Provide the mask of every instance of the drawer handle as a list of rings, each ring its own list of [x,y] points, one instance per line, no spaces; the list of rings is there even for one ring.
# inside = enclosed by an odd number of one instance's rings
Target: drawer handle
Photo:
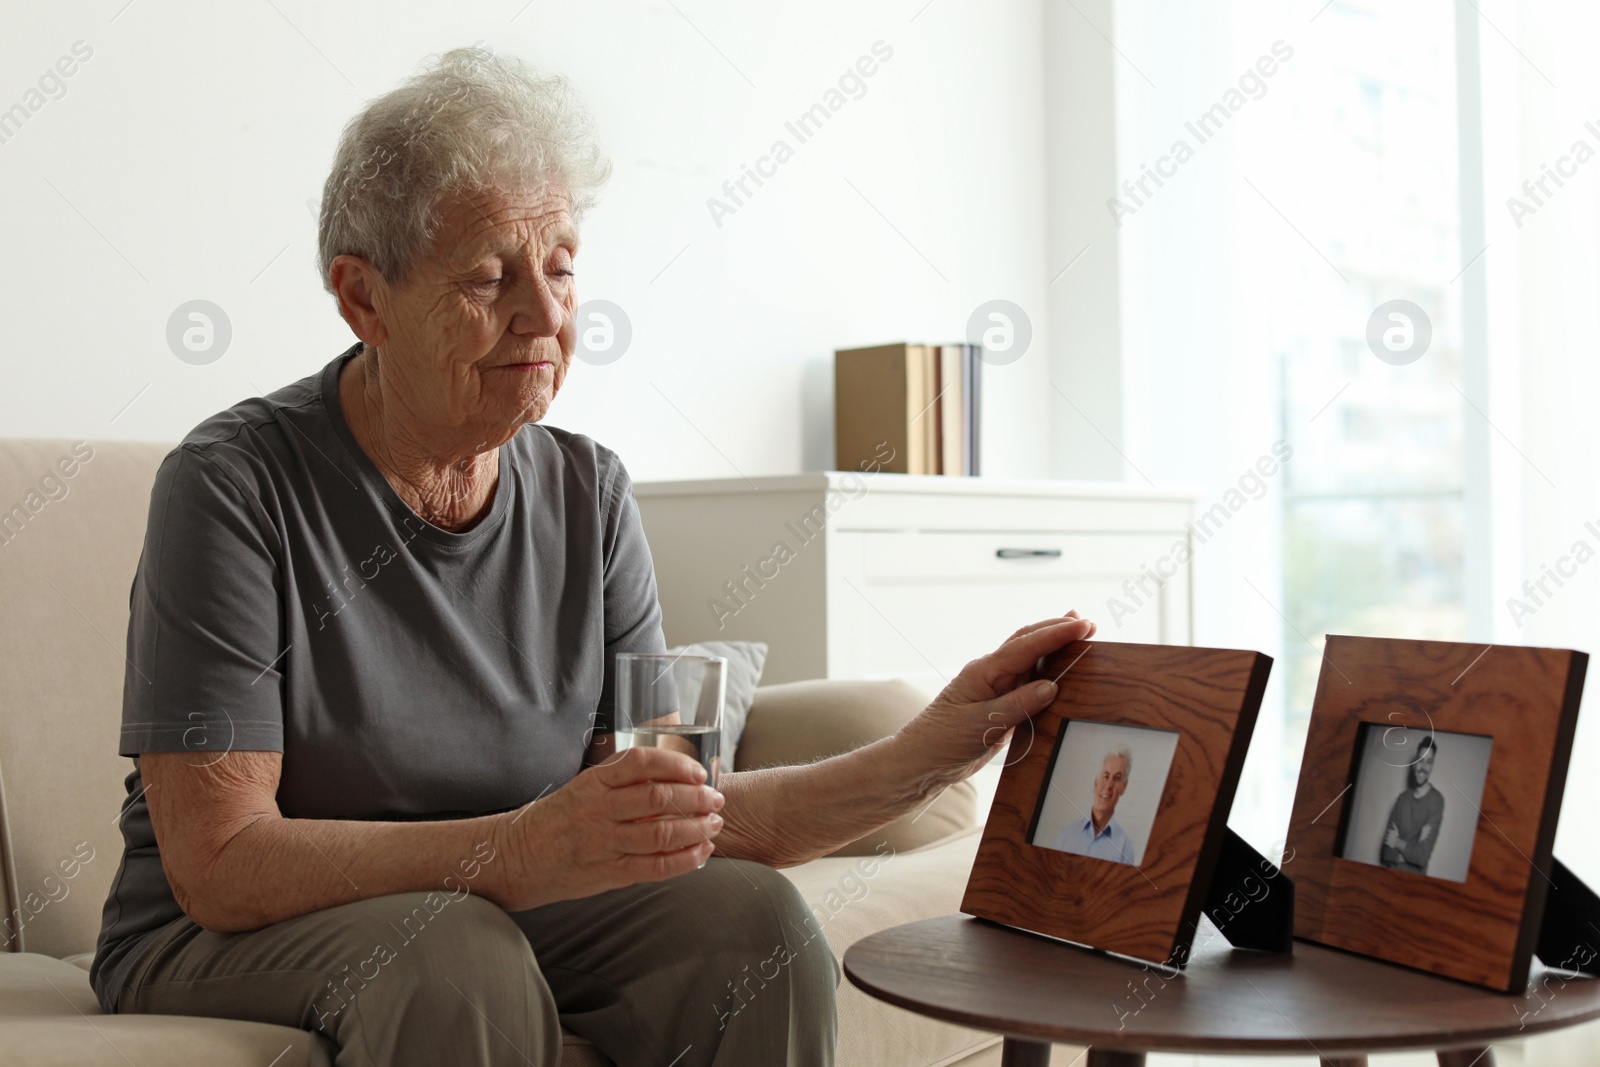
[[[1062,554],[1062,550],[1058,548],[1003,548],[996,550],[996,558],[1005,559],[1032,558],[1059,558]]]

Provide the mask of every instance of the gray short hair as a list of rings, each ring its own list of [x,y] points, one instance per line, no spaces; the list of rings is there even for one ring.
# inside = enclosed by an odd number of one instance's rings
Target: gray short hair
[[[560,75],[541,76],[520,59],[475,46],[450,50],[397,88],[373,100],[345,126],[323,192],[319,223],[319,266],[324,287],[333,292],[328,276],[333,258],[344,253],[368,259],[390,284],[399,284],[430,246],[438,227],[440,207],[449,199],[493,189],[553,185],[565,190],[575,223],[591,205],[611,170],[595,136],[593,120],[570,82]]]
[[[1120,758],[1125,761],[1125,774],[1130,779],[1133,763],[1132,753],[1128,746],[1119,744],[1106,751],[1102,761],[1102,766],[1107,759]]]

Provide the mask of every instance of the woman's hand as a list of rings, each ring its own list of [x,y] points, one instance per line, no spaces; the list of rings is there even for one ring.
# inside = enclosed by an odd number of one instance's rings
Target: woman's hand
[[[600,765],[587,768],[561,788],[500,818],[494,843],[502,866],[492,896],[506,911],[520,911],[561,900],[575,899],[641,882],[665,880],[701,867],[713,851],[713,840],[722,829],[723,794],[704,784],[705,772],[696,760],[668,749],[630,749]]]
[[[931,791],[965,779],[991,760],[1010,741],[1014,728],[1052,703],[1057,689],[1053,679],[1037,680],[1036,666],[1044,657],[1073,642],[1094,635],[1097,626],[1070,610],[1066,616],[1037,622],[1019,629],[994,652],[970,661],[923,712],[901,729],[896,738],[910,754],[908,760]]]

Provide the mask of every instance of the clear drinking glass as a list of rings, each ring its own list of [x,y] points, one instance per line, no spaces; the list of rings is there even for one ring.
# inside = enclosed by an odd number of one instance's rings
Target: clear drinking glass
[[[621,653],[616,656],[615,725],[618,752],[633,747],[659,747],[681,752],[698,760],[707,773],[706,784],[715,788],[720,767],[721,719],[724,705],[727,665],[726,658],[689,655]]]

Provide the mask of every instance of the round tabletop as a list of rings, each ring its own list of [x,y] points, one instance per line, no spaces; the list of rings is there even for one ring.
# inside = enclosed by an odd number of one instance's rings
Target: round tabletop
[[[1187,968],[1178,973],[963,916],[951,915],[902,925],[866,937],[847,949],[842,965],[851,982],[874,997],[932,1018],[1024,1039],[1129,1051],[1341,1054],[1483,1046],[1600,1017],[1600,980],[1546,969],[1535,960],[1527,994],[1507,995],[1298,940],[1291,956],[1232,949],[1209,922],[1204,922]]]

